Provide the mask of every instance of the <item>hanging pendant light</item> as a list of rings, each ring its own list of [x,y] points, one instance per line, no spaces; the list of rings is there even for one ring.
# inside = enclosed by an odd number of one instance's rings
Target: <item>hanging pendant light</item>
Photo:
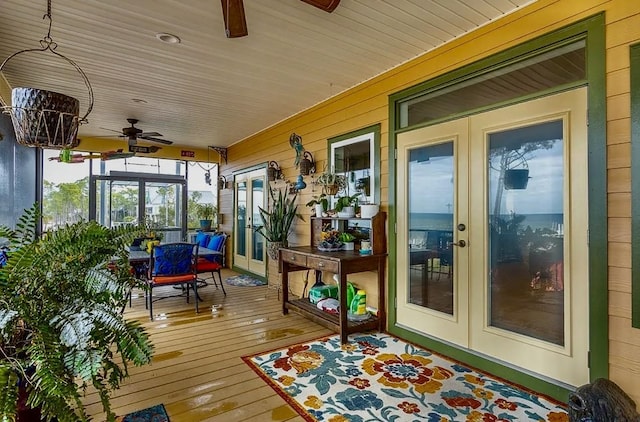
[[[51,0],[47,0],[47,13],[42,17],[49,20],[48,34],[40,41],[40,48],[27,49],[16,52],[4,60],[0,66],[0,72],[11,59],[23,53],[38,52],[49,52],[63,59],[73,66],[77,72],[81,75],[89,93],[89,107],[83,117],[79,117],[79,101],[75,98],[56,92],[33,88],[19,87],[12,89],[12,102],[11,106],[2,107],[3,112],[10,114],[18,143],[26,146],[61,149],[66,148],[72,148],[78,145],[77,134],[79,125],[87,123],[87,117],[93,109],[93,91],[87,76],[75,62],[56,51],[57,45],[51,38],[51,28],[52,24],[51,11]]]

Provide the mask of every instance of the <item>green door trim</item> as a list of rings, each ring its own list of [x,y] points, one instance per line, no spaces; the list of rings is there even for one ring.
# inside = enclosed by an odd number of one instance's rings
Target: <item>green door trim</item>
[[[630,100],[631,106],[631,160],[632,164],[631,169],[632,214],[632,326],[636,328],[640,328],[640,248],[636,245],[640,245],[640,222],[636,217],[640,211],[640,168],[636,165],[632,165],[640,162],[640,43],[630,46],[630,86],[631,96]]]
[[[397,191],[395,185],[398,168],[396,157],[398,133],[415,129],[419,126],[399,129],[399,106],[400,102],[416,96],[469,78],[505,65],[505,63],[540,53],[549,49],[581,39],[586,39],[587,61],[587,77],[583,85],[588,85],[588,156],[589,232],[589,333],[590,351],[583,351],[590,354],[590,378],[608,377],[608,339],[607,234],[606,109],[605,69],[605,17],[603,12],[448,73],[393,94],[389,96],[389,204],[390,228],[397,219]],[[389,332],[477,368],[565,402],[568,394],[574,387],[536,376],[494,361],[488,358],[406,329],[396,325],[397,274],[394,265],[389,265],[388,319],[387,324]],[[389,262],[397,262],[397,238],[389,235]],[[561,86],[553,91],[558,92],[572,87]],[[531,98],[519,98],[509,103],[520,102]],[[543,91],[540,96],[551,93]]]

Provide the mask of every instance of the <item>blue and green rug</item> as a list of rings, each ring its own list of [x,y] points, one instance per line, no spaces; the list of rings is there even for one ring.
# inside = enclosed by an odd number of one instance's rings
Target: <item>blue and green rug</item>
[[[169,422],[169,418],[163,405],[159,404],[142,410],[131,413],[121,417],[116,418],[116,422]]]
[[[499,422],[532,421],[565,422],[569,420],[565,407],[559,403],[437,355],[384,333],[351,335],[348,344],[342,346],[338,335],[266,353],[244,357],[244,361],[281,396],[307,421],[350,421],[354,422],[373,421],[422,421],[433,422],[458,421]]]
[[[263,280],[249,276],[250,275],[241,274],[243,275],[234,276],[226,278],[225,281],[228,285],[247,287],[258,286],[262,286],[267,285],[267,282]]]

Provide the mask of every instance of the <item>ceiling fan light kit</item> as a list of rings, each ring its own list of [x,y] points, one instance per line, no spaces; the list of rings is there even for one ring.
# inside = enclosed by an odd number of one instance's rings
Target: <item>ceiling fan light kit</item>
[[[7,57],[0,65],[0,72],[11,59],[23,53],[36,52],[49,52],[62,59],[74,67],[81,76],[89,92],[89,106],[83,117],[79,117],[79,100],[60,93],[35,88],[21,87],[12,89],[12,102],[11,106],[2,107],[3,112],[10,114],[18,143],[26,146],[61,149],[66,148],[72,148],[78,145],[77,132],[80,124],[87,123],[87,117],[93,109],[93,90],[85,73],[75,62],[56,51],[57,45],[50,37],[52,23],[51,12],[51,0],[47,1],[47,12],[42,19],[49,19],[48,33],[40,42],[40,48],[36,48],[21,50]]]

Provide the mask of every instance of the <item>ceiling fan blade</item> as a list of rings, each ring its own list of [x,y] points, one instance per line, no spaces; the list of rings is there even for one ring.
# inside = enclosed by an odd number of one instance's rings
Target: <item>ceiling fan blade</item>
[[[248,35],[248,31],[245,16],[243,4],[243,0],[221,0],[226,34],[227,38],[231,38],[242,37]]]
[[[168,145],[170,145],[174,143],[172,141],[159,138],[157,138],[149,136],[140,136],[139,134],[138,139],[148,140],[146,141],[156,142]]]
[[[122,131],[120,130],[116,130],[108,128],[100,127],[99,128],[99,129],[107,131],[116,132],[120,134],[122,134]],[[105,135],[103,136],[107,136],[109,135]]]
[[[300,0],[308,4],[318,8],[326,12],[330,13],[339,5],[340,1],[341,0]]]
[[[163,135],[157,132],[144,132],[139,134],[138,133],[138,137],[142,137],[145,136],[152,137],[163,136]]]

